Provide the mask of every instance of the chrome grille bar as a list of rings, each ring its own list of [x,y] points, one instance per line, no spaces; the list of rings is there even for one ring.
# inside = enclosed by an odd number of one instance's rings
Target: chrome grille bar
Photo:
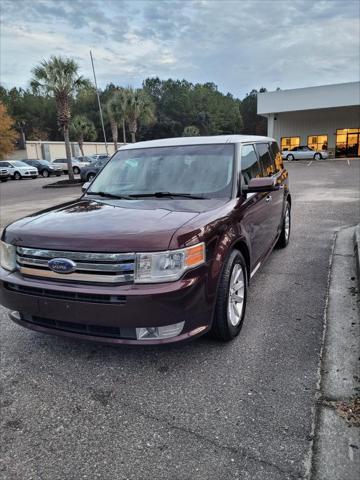
[[[127,272],[133,272],[133,263],[102,264],[94,263],[88,263],[76,262],[77,270],[95,271],[108,272],[116,272],[120,273]],[[22,266],[32,266],[39,267],[48,268],[48,261],[45,259],[32,258],[24,257],[17,256],[17,263]]]
[[[84,260],[87,262],[94,261],[113,262],[134,261],[134,253],[104,253],[82,252],[78,252],[51,250],[46,250],[30,248],[17,247],[17,253],[22,256],[27,256],[51,259],[54,258],[67,258],[71,259],[75,261],[79,260]]]
[[[63,281],[70,281],[80,283],[92,283],[113,284],[129,283],[134,281],[135,253],[102,253],[47,250],[23,247],[17,247],[17,260],[18,268],[21,274],[27,277],[43,278],[44,280]],[[76,263],[76,268],[74,272],[70,273],[60,273],[52,271],[48,264],[48,261],[55,258],[64,258],[69,259]]]

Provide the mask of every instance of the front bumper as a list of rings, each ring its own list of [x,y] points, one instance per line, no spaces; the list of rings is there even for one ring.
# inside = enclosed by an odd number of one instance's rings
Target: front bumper
[[[158,284],[109,286],[70,284],[24,278],[18,272],[10,273],[0,268],[0,303],[11,310],[20,312],[20,316],[12,313],[11,318],[20,325],[42,332],[81,339],[118,344],[158,344],[182,341],[204,333],[211,327],[215,295],[209,293],[207,273],[208,267],[202,266],[188,272],[180,281]],[[158,327],[183,322],[184,326],[178,336],[164,339],[155,339],[137,340],[134,334],[136,328],[145,327]]]

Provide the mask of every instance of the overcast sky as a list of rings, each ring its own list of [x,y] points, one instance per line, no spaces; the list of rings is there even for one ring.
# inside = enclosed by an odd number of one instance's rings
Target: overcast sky
[[[184,79],[194,82],[215,82],[223,92],[229,92],[241,98],[253,88],[264,86],[269,90],[354,81],[359,79],[359,28],[360,4],[358,0],[286,0],[235,0],[134,0],[1,0],[1,82],[5,87],[28,86],[32,67],[52,55],[74,56],[80,66],[80,72],[86,77],[91,78],[90,48],[93,52],[100,88],[111,82],[116,84],[140,86],[143,79],[150,76]]]

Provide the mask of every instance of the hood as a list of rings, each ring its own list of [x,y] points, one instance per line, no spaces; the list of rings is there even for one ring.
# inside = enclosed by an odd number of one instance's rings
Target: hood
[[[197,211],[186,209],[172,202],[142,200],[126,201],[110,201],[79,199],[79,200],[43,211],[17,221],[6,228],[4,236],[5,241],[15,245],[46,249],[104,252],[156,251],[168,249],[172,237],[179,228],[198,215]]]

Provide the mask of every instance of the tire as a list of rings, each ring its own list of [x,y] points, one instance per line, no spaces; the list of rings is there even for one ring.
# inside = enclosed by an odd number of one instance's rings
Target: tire
[[[37,178],[37,176],[33,176],[30,178],[35,179]]]
[[[286,157],[286,160],[290,161],[294,161],[295,157],[294,159],[294,155],[290,154],[289,153]]]
[[[287,201],[286,203],[284,215],[282,222],[282,227],[280,235],[278,240],[276,244],[276,248],[285,248],[288,244],[290,239],[291,227],[291,210],[290,203]],[[287,222],[287,218],[288,220],[288,225]]]
[[[2,179],[0,179],[1,182],[3,183],[7,182],[8,179],[6,178]]]
[[[73,173],[75,174],[79,174],[80,173],[80,169],[77,167],[73,167]]]
[[[19,172],[15,172],[13,176],[15,180],[20,180],[22,177],[20,173]]]
[[[44,178],[48,178],[50,174],[50,172],[48,170],[44,169],[41,173],[42,177]]]
[[[214,318],[211,331],[211,335],[215,338],[222,341],[229,341],[235,338],[239,333],[241,329],[245,315],[247,294],[247,270],[246,263],[241,253],[237,250],[233,250],[230,255],[225,265],[221,275],[218,291]],[[241,306],[233,297],[242,298]],[[233,290],[234,285],[241,286],[237,290]],[[233,301],[239,305],[235,308]],[[238,274],[239,278],[235,279]]]
[[[321,160],[322,158],[322,157],[321,153],[317,152],[318,153],[315,153],[313,158],[316,160]]]
[[[95,177],[95,174],[93,173],[89,173],[87,176],[87,182],[91,182]]]

